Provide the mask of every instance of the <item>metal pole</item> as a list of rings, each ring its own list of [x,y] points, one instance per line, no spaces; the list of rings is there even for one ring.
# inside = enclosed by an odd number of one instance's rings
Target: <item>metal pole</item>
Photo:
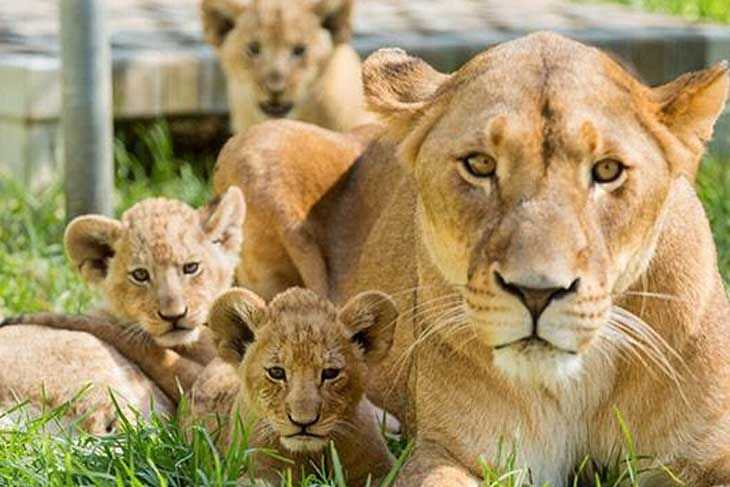
[[[63,91],[63,112],[62,117],[65,163],[66,218],[70,219],[81,214],[92,213],[112,215],[113,165],[112,149],[113,139],[113,123],[111,65],[111,53],[106,31],[104,0],[60,0]]]

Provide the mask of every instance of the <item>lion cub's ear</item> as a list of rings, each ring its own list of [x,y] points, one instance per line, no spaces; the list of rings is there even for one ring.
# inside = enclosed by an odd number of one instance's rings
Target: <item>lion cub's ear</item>
[[[241,0],[203,0],[201,4],[201,13],[204,37],[207,42],[216,47],[220,46],[224,41],[228,33],[233,29],[237,18],[243,11],[248,2]]]
[[[724,110],[730,84],[727,61],[723,61],[705,70],[685,74],[671,82],[653,89],[654,96],[659,101],[659,119],[665,125],[681,140],[696,152],[701,153],[704,149],[704,144],[711,139],[715,123]],[[695,168],[690,168],[693,174]]]
[[[76,218],[70,222],[66,229],[64,237],[64,243],[67,254],[73,266],[87,283],[96,284],[104,280],[108,273],[110,260],[115,254],[115,244],[123,232],[123,226],[120,221],[97,215],[84,215]]]
[[[211,307],[208,318],[208,327],[212,330],[217,345],[218,355],[225,361],[232,364],[239,364],[243,358],[246,349],[255,338],[256,329],[262,324],[266,316],[266,303],[254,293],[242,288],[232,288],[217,297]]]
[[[340,44],[350,42],[352,35],[352,22],[353,0],[307,0],[310,6],[318,16],[322,18],[322,27],[330,33],[334,44]]]
[[[237,187],[231,186],[221,195],[215,198],[198,211],[203,230],[210,240],[222,245],[225,250],[234,255],[238,255],[242,243],[243,233],[243,227],[246,211],[246,205],[241,190]]]
[[[392,298],[383,293],[371,291],[358,294],[346,303],[339,314],[339,318],[351,340],[359,345],[363,350],[368,365],[374,365],[384,359],[392,346],[395,326],[398,315],[397,307]]]

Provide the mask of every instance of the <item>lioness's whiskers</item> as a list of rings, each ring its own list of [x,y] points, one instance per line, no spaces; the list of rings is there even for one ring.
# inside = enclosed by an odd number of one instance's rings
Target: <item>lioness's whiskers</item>
[[[618,306],[614,306],[611,313],[616,312],[621,318],[621,323],[631,327],[634,330],[646,338],[649,342],[659,344],[656,345],[657,349],[661,346],[673,356],[682,365],[686,368],[686,363],[680,354],[657,332],[640,318],[627,310]]]
[[[621,343],[625,344],[627,349],[637,353],[642,352],[655,365],[674,383],[683,399],[686,400],[682,384],[682,378],[667,356],[667,352],[671,355],[682,365],[686,372],[686,364],[680,356],[663,337],[637,316],[625,309],[616,306],[612,308],[611,318],[608,322],[608,327],[621,336]],[[648,371],[652,369],[645,364],[641,362]]]
[[[657,366],[672,380],[676,380],[676,372],[663,354],[632,333],[633,330],[627,328],[616,322],[610,322],[614,329],[620,333],[621,333],[624,340],[635,349],[644,353],[646,357],[652,361]]]
[[[643,291],[626,291],[614,295],[615,297],[630,296],[645,297],[658,299],[671,301],[674,300],[679,301],[682,299],[677,296],[663,293],[647,292]]]

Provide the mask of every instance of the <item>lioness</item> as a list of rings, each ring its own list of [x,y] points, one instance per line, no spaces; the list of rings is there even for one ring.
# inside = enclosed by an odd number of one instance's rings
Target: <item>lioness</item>
[[[160,411],[174,411],[174,404],[158,390],[158,385],[173,401],[179,399],[178,379],[182,384],[192,383],[215,353],[212,342],[202,328],[215,295],[230,287],[242,239],[241,228],[245,208],[241,192],[235,188],[197,211],[176,200],[153,198],[141,201],[125,212],[120,220],[93,215],[79,217],[70,223],[65,234],[65,246],[72,264],[89,284],[99,289],[103,298],[102,308],[86,316],[68,316],[50,313],[5,319],[3,325],[23,323],[30,326],[3,326],[0,330],[0,403],[7,405],[17,399],[29,399],[54,406],[68,400],[87,382],[99,385],[73,407],[78,415],[92,411],[85,425],[94,432],[113,423],[116,413],[106,388],[117,391],[127,402],[144,413],[148,413],[152,397]],[[142,355],[161,371],[158,383],[151,382],[134,365]],[[148,341],[177,350],[181,355],[156,346],[147,346]],[[126,341],[121,351],[113,345],[115,339]]]
[[[351,486],[365,485],[368,478],[383,479],[392,466],[392,458],[379,431],[376,410],[363,396],[369,367],[383,359],[391,347],[397,310],[390,298],[378,292],[365,292],[353,298],[339,311],[328,301],[305,289],[293,288],[276,296],[268,305],[259,297],[247,290],[239,288],[226,292],[216,300],[211,309],[209,324],[217,338],[220,357],[233,366],[240,385],[229,397],[228,410],[244,419],[244,424],[253,421],[247,447],[279,451],[293,463],[265,454],[257,454],[254,462],[255,476],[277,485],[283,472],[290,468],[295,483],[322,465],[321,458],[333,441]],[[199,415],[215,410],[221,411],[220,403],[211,408],[208,403],[195,403],[195,412]],[[218,396],[207,393],[209,398]]]
[[[232,124],[234,132],[241,131],[256,123],[275,118],[286,118],[302,120],[338,131],[348,130],[369,120],[363,102],[360,58],[350,45],[352,0],[202,0],[201,12],[205,38],[215,49],[227,81],[228,102],[231,110]]]
[[[712,233],[692,185],[704,148],[727,97],[729,78],[725,62],[654,88],[646,87],[603,52],[551,33],[538,33],[500,45],[480,54],[450,76],[399,50],[380,50],[363,63],[366,100],[384,119],[384,128],[345,177],[312,209],[311,222],[328,230],[317,240],[328,270],[330,293],[338,302],[366,288],[406,296],[387,369],[395,383],[380,380],[367,392],[404,420],[417,439],[416,450],[398,481],[404,486],[479,486],[478,458],[494,459],[500,444],[515,446],[519,461],[530,469],[534,483],[564,486],[572,470],[585,455],[607,464],[624,444],[614,415],[620,410],[639,452],[667,465],[690,485],[702,487],[730,483],[730,359],[725,342],[730,332],[730,308],[718,270]],[[305,144],[289,147],[285,127],[264,136],[281,149],[268,155],[274,165],[306,160]],[[301,128],[295,136],[321,151],[347,143],[322,137],[314,128]],[[668,479],[650,473],[641,477],[642,485],[668,485]],[[233,157],[219,160],[220,168],[239,162]]]

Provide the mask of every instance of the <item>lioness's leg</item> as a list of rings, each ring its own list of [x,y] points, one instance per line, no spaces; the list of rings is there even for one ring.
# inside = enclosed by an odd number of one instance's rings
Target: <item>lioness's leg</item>
[[[396,482],[396,487],[480,487],[480,481],[468,472],[468,470],[451,459],[443,449],[434,445],[417,445],[414,454],[408,461]]]

